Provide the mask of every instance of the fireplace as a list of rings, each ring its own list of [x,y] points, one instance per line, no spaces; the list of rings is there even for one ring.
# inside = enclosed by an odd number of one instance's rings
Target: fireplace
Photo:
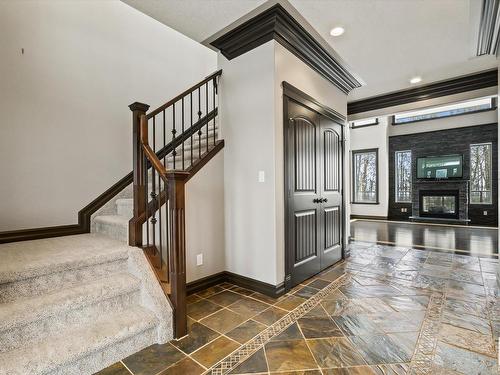
[[[451,219],[459,219],[459,190],[419,190],[419,216],[422,217],[434,218]]]

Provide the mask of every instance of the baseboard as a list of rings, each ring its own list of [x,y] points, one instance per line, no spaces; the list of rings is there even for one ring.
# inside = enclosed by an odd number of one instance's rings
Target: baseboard
[[[354,219],[358,219],[375,220],[382,220],[387,221],[389,217],[385,216],[377,216],[359,215],[350,215],[351,220]]]
[[[216,274],[205,277],[191,282],[187,284],[187,293],[192,294],[223,282],[228,282],[250,290],[264,294],[268,296],[276,298],[284,294],[285,291],[283,282],[277,286],[226,271],[223,271]]]

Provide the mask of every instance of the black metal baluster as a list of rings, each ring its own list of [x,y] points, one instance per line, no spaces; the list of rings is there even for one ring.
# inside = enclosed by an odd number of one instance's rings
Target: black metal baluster
[[[163,228],[162,223],[161,202],[162,193],[161,189],[161,185],[162,179],[159,175],[158,182],[159,184],[158,189],[157,206],[158,210],[159,222],[159,243],[160,263],[160,269],[161,269],[163,265],[163,261],[162,234]]]
[[[193,121],[193,113],[192,92],[190,92],[190,127],[192,131]],[[190,165],[194,164],[193,163],[193,137],[192,132],[191,130],[190,141]]]
[[[165,148],[166,144],[166,125],[165,110],[162,111],[163,123],[163,148]],[[166,166],[166,154],[164,154],[163,159],[163,165]]]
[[[214,76],[213,82],[213,86],[212,90],[213,94],[213,125],[214,131],[213,138],[214,142],[213,147],[215,147],[216,139],[216,116],[215,112],[216,98],[217,82],[217,78],[215,77]]]
[[[181,102],[182,106],[181,123],[181,127],[182,131],[181,134],[185,133],[184,132],[184,97],[182,97]],[[185,150],[184,141],[182,143],[182,170],[186,169],[185,168],[184,154]]]
[[[152,239],[152,244],[155,250],[158,251],[156,247],[156,221],[157,223],[156,216],[155,206],[156,202],[156,170],[152,165],[152,190],[150,194],[151,198],[152,206],[151,220],[150,221],[151,225]],[[160,260],[160,266],[159,266],[161,269],[161,262]],[[156,256],[159,254],[155,254]],[[147,219],[146,222],[147,224]]]
[[[206,122],[206,152],[208,152],[209,148],[209,125],[208,112],[209,114],[208,105],[208,81],[205,85],[206,104],[205,108]]]
[[[172,106],[173,114],[173,118],[172,137],[172,143],[175,139],[176,132],[175,125],[175,104],[174,102]],[[173,168],[175,171],[176,167],[176,156],[177,152],[175,146],[172,152],[173,158]]]
[[[198,123],[200,122],[202,113],[201,108],[201,96],[200,87],[198,87]],[[202,130],[201,126],[198,132],[198,153],[199,153],[198,157],[201,158],[201,140]]]

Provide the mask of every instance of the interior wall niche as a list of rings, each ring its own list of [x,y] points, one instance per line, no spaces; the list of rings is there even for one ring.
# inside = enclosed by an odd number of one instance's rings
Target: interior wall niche
[[[492,193],[493,199],[491,204],[468,204],[468,217],[471,225],[498,226],[498,220],[498,127],[497,123],[489,124],[451,129],[389,137],[389,201],[388,216],[389,220],[409,221],[414,212],[414,208],[411,203],[400,203],[395,201],[395,151],[412,150],[412,185],[414,192],[425,183],[425,188],[441,189],[431,181],[423,182],[416,178],[416,165],[418,157],[459,154],[463,155],[463,182],[470,179],[470,144],[492,142],[492,173],[493,189]],[[468,197],[462,196],[461,203]],[[448,185],[454,180],[449,180]],[[446,183],[437,184],[441,185]]]

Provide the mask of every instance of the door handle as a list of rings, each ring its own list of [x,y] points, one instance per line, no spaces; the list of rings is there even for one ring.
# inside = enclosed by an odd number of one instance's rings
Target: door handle
[[[320,203],[321,202],[321,198],[315,198],[314,200],[313,198],[313,203]]]
[[[322,202],[326,202],[324,203],[328,202],[328,199],[326,198],[324,198],[323,197]]]

